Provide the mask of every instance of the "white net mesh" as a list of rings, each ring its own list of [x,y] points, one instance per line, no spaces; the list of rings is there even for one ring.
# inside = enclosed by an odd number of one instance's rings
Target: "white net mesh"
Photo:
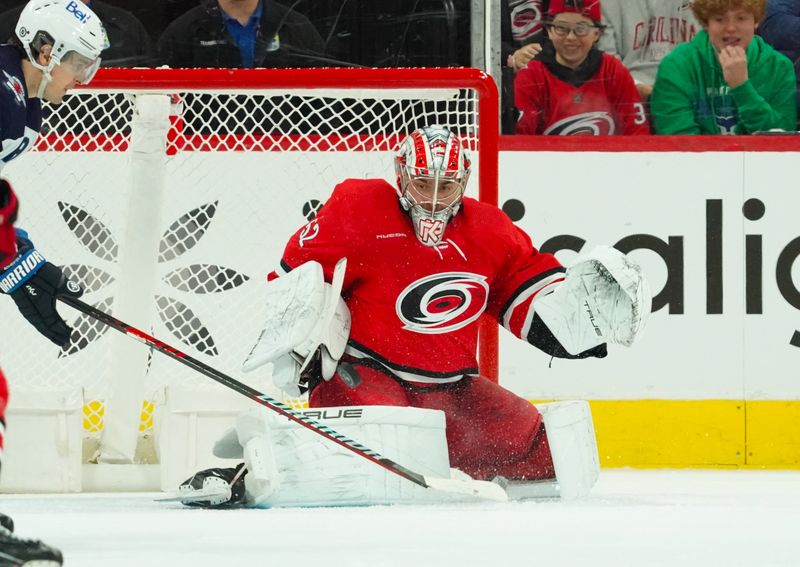
[[[120,89],[86,90],[70,95],[59,108],[46,107],[43,129],[36,148],[3,170],[21,196],[19,226],[27,230],[38,249],[86,288],[85,301],[124,320],[123,305],[138,305],[127,322],[245,383],[280,399],[266,375],[242,375],[239,366],[261,327],[260,290],[266,274],[276,265],[288,236],[313,216],[337,183],[349,177],[382,177],[393,182],[391,154],[402,138],[416,127],[436,123],[451,127],[465,138],[479,165],[478,98],[473,88],[419,89],[380,87],[386,82],[376,70],[375,86],[367,90],[229,88],[222,92],[181,89],[137,88],[135,81]],[[156,352],[135,363],[121,359],[106,327],[62,305],[58,308],[75,330],[71,345],[64,350],[55,347],[22,322],[11,301],[0,302],[0,316],[10,324],[0,326],[1,361],[12,390],[83,390],[86,434],[98,436],[104,427],[106,402],[123,374],[141,382],[131,390],[143,409],[139,431],[151,429],[153,406],[163,401],[164,388],[213,389],[222,387]],[[164,123],[134,122],[143,96],[165,101]],[[155,151],[137,152],[136,135]],[[476,170],[467,193],[478,197]],[[150,176],[162,170],[163,184],[154,184]],[[264,84],[269,84],[269,71],[264,71]]]

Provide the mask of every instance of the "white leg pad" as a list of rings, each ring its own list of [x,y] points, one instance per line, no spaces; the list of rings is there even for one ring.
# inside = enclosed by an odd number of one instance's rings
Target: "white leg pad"
[[[576,400],[539,404],[535,407],[541,412],[550,447],[555,470],[558,493],[562,499],[569,500],[583,497],[589,494],[599,475],[599,461],[595,433],[589,403]]]
[[[278,415],[259,408],[238,417],[236,431],[249,472],[245,478],[249,501],[259,507],[328,506],[434,502],[475,499],[459,495],[446,494],[417,485],[342,447]],[[305,409],[307,415],[403,466],[428,477],[451,479],[443,412],[417,408],[372,406]],[[224,450],[230,455],[236,453],[228,447]]]
[[[263,499],[272,496],[280,485],[281,479],[272,449],[272,444],[269,433],[264,436],[258,436],[249,440],[244,447],[244,458],[248,472],[245,478],[245,484],[249,493],[260,495]]]

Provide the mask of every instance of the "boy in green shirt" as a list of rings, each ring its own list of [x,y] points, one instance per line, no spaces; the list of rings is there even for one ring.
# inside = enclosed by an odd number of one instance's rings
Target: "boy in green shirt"
[[[679,45],[662,60],[658,70],[651,101],[652,120],[656,134],[745,134],[774,129],[792,131],[797,128],[796,86],[794,69],[790,60],[776,51],[755,34],[757,23],[763,15],[765,0],[694,0],[691,5],[693,13],[704,28],[691,42]]]

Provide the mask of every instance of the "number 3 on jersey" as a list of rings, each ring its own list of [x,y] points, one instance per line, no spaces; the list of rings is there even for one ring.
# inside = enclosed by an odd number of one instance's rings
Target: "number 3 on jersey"
[[[645,124],[647,122],[647,118],[643,103],[635,103],[633,104],[636,114],[634,120],[634,124],[639,125]]]

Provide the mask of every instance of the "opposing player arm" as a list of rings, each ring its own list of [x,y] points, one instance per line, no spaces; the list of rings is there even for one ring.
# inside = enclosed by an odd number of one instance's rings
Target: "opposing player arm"
[[[299,397],[305,370],[320,356],[321,377],[326,380],[331,379],[343,354],[350,332],[350,313],[341,296],[346,264],[344,257],[335,267],[331,285],[325,282],[322,267],[318,262],[309,261],[267,284],[265,324],[243,365],[244,371],[251,371],[268,363],[273,365],[273,380],[276,386],[290,395]]]
[[[10,262],[0,270],[0,292],[11,296],[23,316],[42,334],[58,346],[66,346],[70,340],[71,330],[58,313],[55,306],[56,299],[61,296],[80,297],[83,291],[79,284],[67,278],[60,268],[47,261],[40,252],[36,249],[25,231],[16,228],[16,253]]]

